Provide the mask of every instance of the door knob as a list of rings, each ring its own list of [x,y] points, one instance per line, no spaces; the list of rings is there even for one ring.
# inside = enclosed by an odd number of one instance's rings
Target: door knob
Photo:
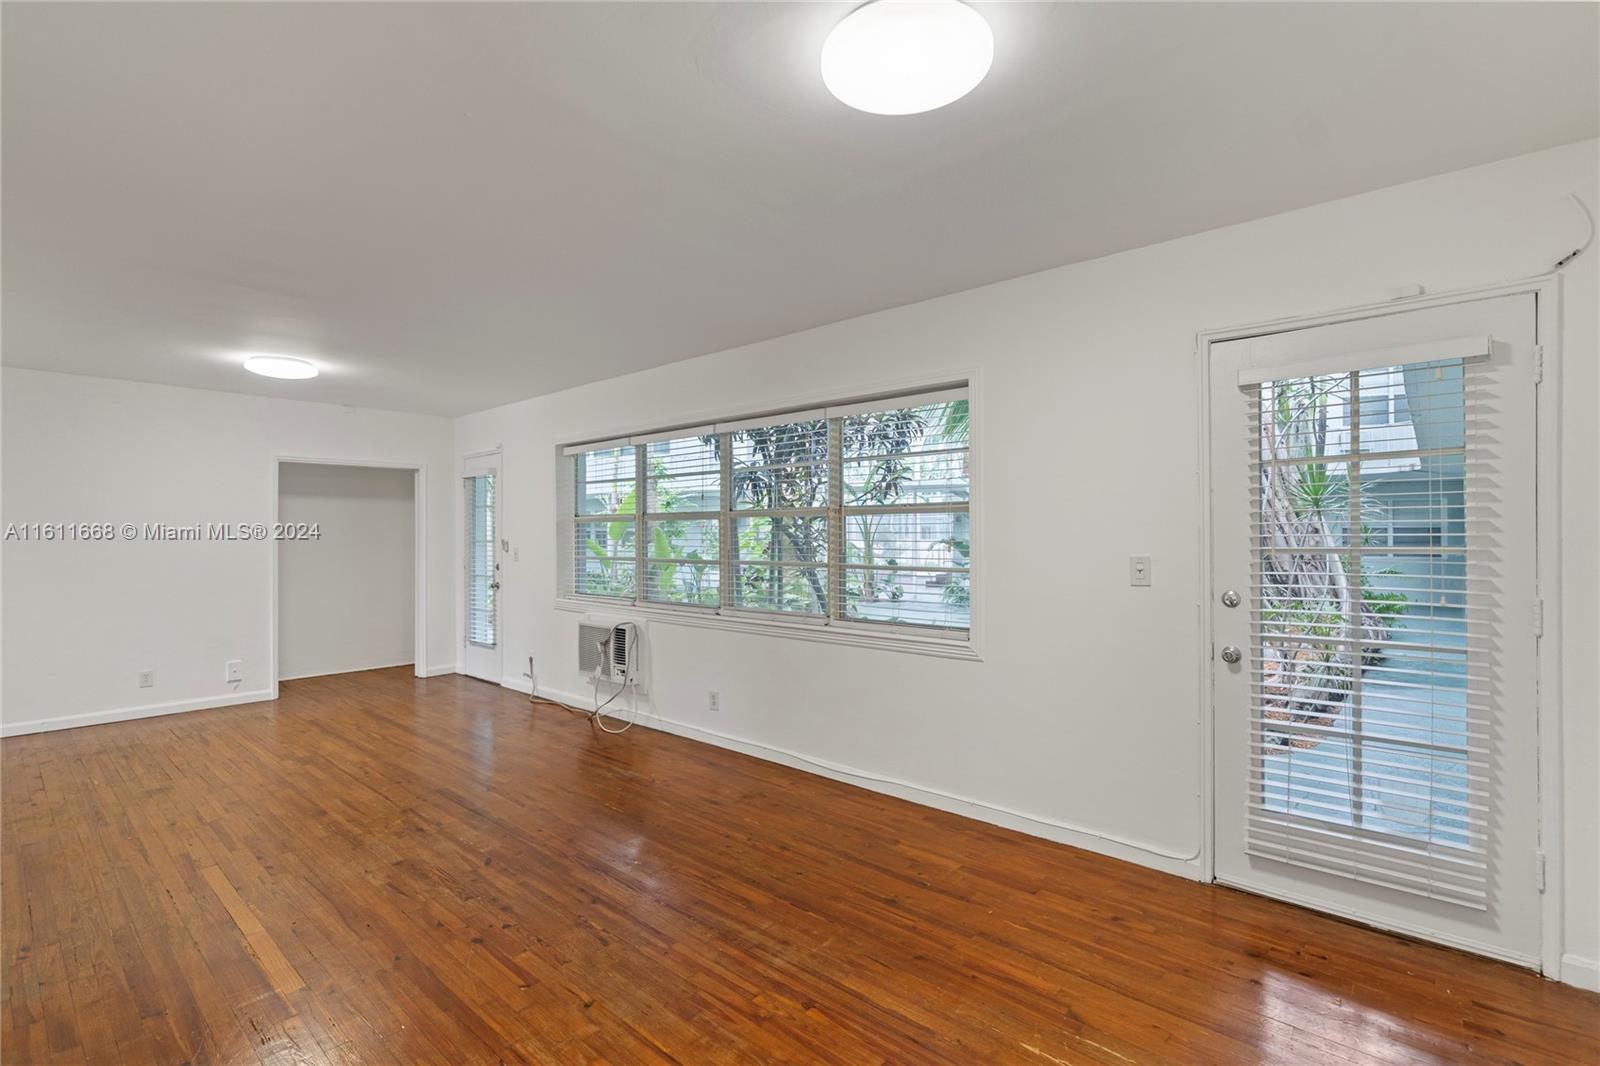
[[[1239,594],[1231,588],[1222,593],[1221,602],[1225,607],[1231,608],[1235,608],[1240,604],[1241,600]]]
[[[1242,652],[1237,646],[1229,645],[1225,645],[1221,650],[1220,656],[1225,663],[1230,664],[1236,664],[1240,662],[1242,657]]]

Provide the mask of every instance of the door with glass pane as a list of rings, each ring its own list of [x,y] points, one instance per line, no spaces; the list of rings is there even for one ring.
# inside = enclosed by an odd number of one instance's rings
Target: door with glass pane
[[[1216,875],[1228,884],[1530,965],[1539,959],[1535,433],[1535,296],[1518,294],[1212,344],[1210,373]]]
[[[462,487],[465,522],[463,573],[463,605],[462,672],[498,684],[502,678],[499,606],[500,556],[498,454],[467,459],[463,467]]]

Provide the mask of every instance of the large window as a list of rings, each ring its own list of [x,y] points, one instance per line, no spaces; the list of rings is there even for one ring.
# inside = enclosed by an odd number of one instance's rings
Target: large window
[[[905,627],[961,638],[970,630],[971,558],[968,400],[965,389],[953,389],[567,447],[563,459],[570,572],[562,575],[562,594],[749,617],[772,616],[825,625]]]

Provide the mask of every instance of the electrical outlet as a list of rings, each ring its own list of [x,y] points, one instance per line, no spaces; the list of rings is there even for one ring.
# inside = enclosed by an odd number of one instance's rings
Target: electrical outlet
[[[720,693],[715,690],[708,691],[708,707],[711,712],[716,713],[720,711]]]
[[[150,688],[155,686],[155,672],[152,670],[146,670],[138,672],[138,685],[142,688]]]
[[[231,660],[226,662],[226,679],[227,683],[237,683],[242,681],[242,661],[238,660]]]

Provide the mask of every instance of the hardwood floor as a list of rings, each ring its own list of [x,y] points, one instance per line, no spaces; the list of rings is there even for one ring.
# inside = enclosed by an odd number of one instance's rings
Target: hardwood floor
[[[1368,1063],[1600,1061],[1600,998],[1508,967],[1006,831],[649,730],[602,737],[579,716],[476,681],[387,670],[285,683],[280,701],[3,741],[3,1058],[7,1066],[38,1063],[869,1063]]]

